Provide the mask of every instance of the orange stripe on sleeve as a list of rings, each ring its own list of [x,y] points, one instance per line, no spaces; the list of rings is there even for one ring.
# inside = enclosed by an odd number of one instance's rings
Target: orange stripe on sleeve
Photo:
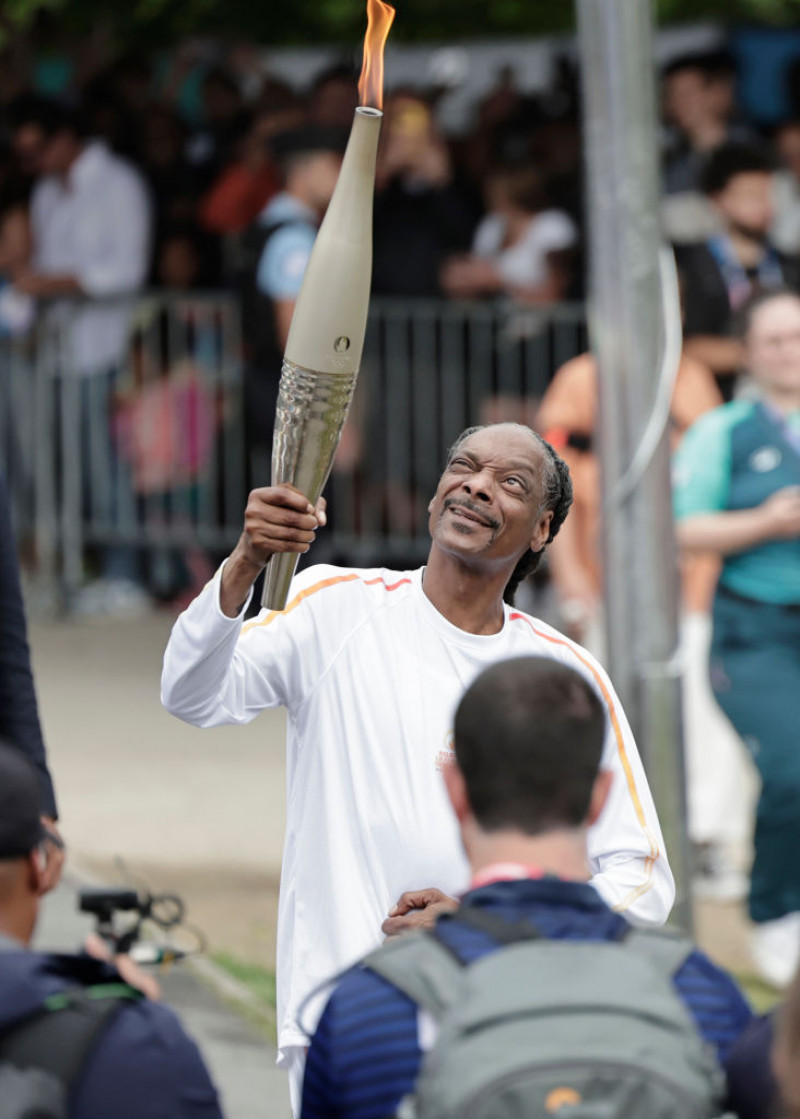
[[[242,628],[242,635],[257,627],[263,627],[269,625],[276,617],[288,614],[299,606],[303,600],[329,587],[342,583],[359,580],[368,586],[383,583],[387,591],[393,591],[402,585],[411,583],[410,578],[403,578],[388,586],[381,577],[369,580],[364,580],[357,573],[350,573],[345,575],[331,577],[310,586],[301,592],[287,605],[283,611],[270,611],[263,619],[257,619],[245,624]]]
[[[623,900],[613,907],[617,912],[627,908],[652,886],[652,870],[655,860],[660,857],[659,849],[649,829],[635,782],[618,718],[610,693],[602,677],[593,665],[578,649],[573,643],[564,638],[558,638],[538,630],[524,614],[512,612],[509,619],[524,621],[536,635],[551,643],[564,646],[590,671],[602,694],[607,706],[620,760],[637,819],[644,833],[650,848],[650,853],[645,862],[646,879],[642,885],[629,893]]]

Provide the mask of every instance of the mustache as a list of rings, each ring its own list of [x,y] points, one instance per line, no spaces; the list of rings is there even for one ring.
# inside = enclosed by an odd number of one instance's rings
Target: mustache
[[[451,497],[445,500],[443,507],[443,512],[455,506],[469,511],[489,527],[496,530],[499,526],[499,522],[485,512],[485,510],[462,498]]]

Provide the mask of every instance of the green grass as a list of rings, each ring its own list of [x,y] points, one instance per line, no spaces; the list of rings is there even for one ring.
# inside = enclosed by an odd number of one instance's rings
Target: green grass
[[[255,1004],[238,1004],[241,1011],[274,1042],[277,1030],[276,1022],[275,979],[274,971],[243,960],[227,952],[219,951],[211,954],[211,958],[215,964],[248,989],[255,998]]]
[[[764,1014],[772,1010],[782,1000],[782,995],[771,986],[752,973],[748,972],[733,973],[736,979],[755,1012],[759,1014]]]

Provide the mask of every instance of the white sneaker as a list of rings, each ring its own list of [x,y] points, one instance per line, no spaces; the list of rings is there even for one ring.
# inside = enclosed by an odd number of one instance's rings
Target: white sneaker
[[[775,988],[782,990],[788,987],[794,977],[800,963],[800,913],[794,912],[772,921],[757,924],[754,929],[751,949],[754,962],[761,977]]]

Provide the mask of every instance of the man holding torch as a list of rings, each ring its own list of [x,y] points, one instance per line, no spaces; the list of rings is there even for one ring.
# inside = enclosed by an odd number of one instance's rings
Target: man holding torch
[[[590,655],[544,624],[511,608],[517,583],[533,570],[567,514],[573,496],[568,470],[551,446],[528,428],[508,423],[469,430],[458,439],[429,507],[432,544],[426,567],[404,572],[314,566],[293,579],[298,554],[307,552],[325,516],[322,494],[357,376],[367,316],[371,254],[371,208],[380,117],[380,58],[366,52],[362,94],[339,178],[310,259],[287,339],[275,423],[271,485],[251,492],[240,542],[205,589],[176,623],[165,654],[161,700],[173,714],[199,727],[248,722],[267,706],[287,708],[287,827],[279,903],[277,980],[279,1063],[289,1068],[293,1109],[299,1111],[305,1048],[325,999],[324,983],[376,947],[381,937],[427,921],[467,885],[468,871],[440,774],[451,755],[453,713],[464,691],[486,666],[518,655],[545,655],[573,666],[590,680],[608,712],[603,766],[612,773],[610,798],[588,837],[592,882],[609,904],[635,921],[661,924],[669,913],[675,890],[653,804],[633,738],[606,675]],[[266,566],[264,611],[248,625],[243,620],[256,578]],[[379,0],[368,0],[372,9],[383,8],[385,36],[393,11]]]
[[[608,904],[636,922],[655,925],[666,920],[675,892],[654,807],[633,738],[606,674],[589,654],[545,624],[513,608],[513,593],[520,578],[531,572],[566,516],[572,496],[568,470],[552,448],[529,428],[502,423],[468,431],[456,443],[429,507],[432,543],[426,567],[414,571],[358,570],[321,566],[308,568],[294,579],[285,611],[268,611],[246,625],[242,619],[255,579],[272,556],[306,553],[325,517],[323,500],[315,505],[288,483],[251,492],[240,542],[209,584],[176,623],[165,656],[161,698],[170,712],[198,726],[249,722],[264,708],[281,704],[287,708],[287,826],[278,921],[278,1025],[281,1062],[293,1068],[292,1095],[298,1107],[304,1048],[325,996],[303,1003],[325,982],[379,944],[382,935],[430,919],[434,904],[467,888],[467,870],[440,774],[451,755],[452,717],[461,695],[484,667],[516,655],[544,655],[578,669],[596,690],[608,714],[603,764],[612,774],[610,801],[588,835],[592,881]]]

